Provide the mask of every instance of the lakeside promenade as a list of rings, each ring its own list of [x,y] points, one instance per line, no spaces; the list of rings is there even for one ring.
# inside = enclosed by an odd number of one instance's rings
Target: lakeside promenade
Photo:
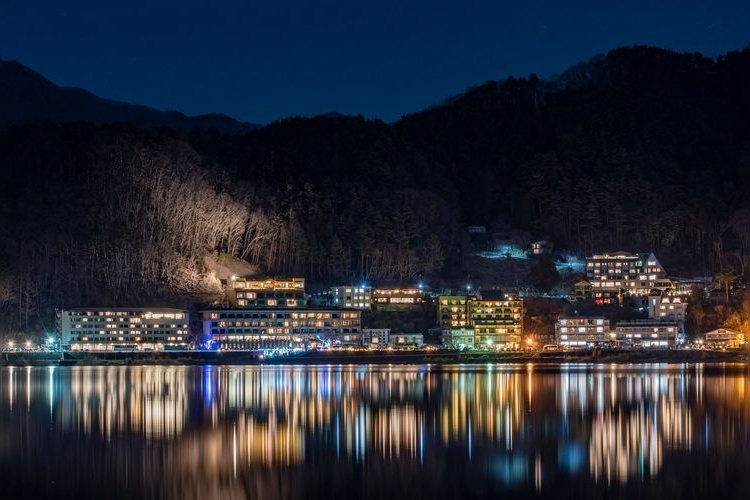
[[[0,366],[97,366],[120,365],[268,365],[291,364],[402,364],[521,363],[687,363],[748,362],[747,350],[670,350],[634,350],[502,352],[476,352],[406,350],[402,351],[317,351],[268,357],[252,351],[178,351],[156,352],[90,352],[86,353],[60,352],[4,352],[0,357]]]

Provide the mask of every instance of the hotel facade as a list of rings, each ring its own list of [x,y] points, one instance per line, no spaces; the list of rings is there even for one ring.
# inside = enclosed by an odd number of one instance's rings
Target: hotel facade
[[[468,301],[468,310],[469,322],[474,331],[474,341],[475,347],[515,349],[520,348],[523,331],[523,303],[521,299],[494,300],[477,300]]]
[[[201,311],[204,338],[210,338],[216,348],[230,350],[247,350],[289,348],[305,348],[327,345],[346,345],[355,346],[361,344],[361,310],[355,310],[319,308],[311,309],[257,309],[215,309]]]
[[[662,348],[673,347],[677,345],[680,328],[677,322],[653,320],[636,320],[632,321],[622,321],[617,323],[615,327],[616,339],[618,343],[627,346],[654,348]]]
[[[678,296],[656,295],[649,296],[649,318],[664,321],[670,321],[678,323],[681,331],[684,331],[684,325],[686,320],[687,310],[687,300],[683,297]]]
[[[227,280],[227,296],[231,305],[237,307],[284,308],[304,308],[307,304],[307,298],[305,292],[305,282],[303,278],[276,279],[257,280],[242,278],[231,279]]]
[[[634,254],[626,252],[616,252],[595,255],[586,258],[586,277],[592,286],[592,293],[595,303],[602,304],[614,304],[622,301],[622,294],[633,295],[648,295],[652,290],[665,285],[666,273],[653,253]]]
[[[523,303],[522,299],[503,294],[502,298],[494,299],[484,299],[475,295],[442,295],[437,298],[437,324],[441,332],[442,344],[446,347],[456,349],[516,349],[520,347],[523,334]]]
[[[58,312],[58,328],[63,349],[74,351],[159,351],[167,349],[186,349],[190,343],[188,314],[185,310],[166,308],[95,308],[91,307],[62,310]]]
[[[414,308],[426,302],[427,298],[426,293],[418,289],[374,289],[372,292],[372,301],[374,306],[379,310],[387,310],[394,311]]]
[[[598,344],[607,343],[611,342],[610,331],[610,324],[609,320],[602,317],[559,317],[555,325],[555,338],[558,345],[569,348],[579,348],[592,347]]]
[[[362,346],[377,349],[383,349],[388,346],[390,339],[390,331],[389,327],[384,329],[362,329]]]
[[[437,310],[437,317],[438,325],[442,328],[449,328],[453,329],[460,328],[466,328],[468,325],[468,310],[467,305],[469,297],[465,296],[442,295],[438,297]]]
[[[734,330],[727,328],[719,328],[706,333],[705,334],[705,341],[707,345],[714,347],[735,348],[739,348],[745,341],[744,335]]]
[[[371,309],[372,305],[372,288],[365,286],[336,286],[331,288],[331,305],[335,307],[344,308],[351,308],[365,310]]]

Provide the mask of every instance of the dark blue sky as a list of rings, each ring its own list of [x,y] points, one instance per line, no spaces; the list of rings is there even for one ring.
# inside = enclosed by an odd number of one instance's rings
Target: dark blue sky
[[[189,113],[223,112],[240,119],[260,123],[295,115],[312,115],[333,110],[391,121],[487,80],[535,73],[546,78],[594,55],[622,45],[647,44],[683,51],[698,51],[711,56],[750,45],[750,1],[619,1],[535,0],[502,1],[390,0],[211,0],[130,0],[126,2],[102,0],[0,0],[0,56],[24,63],[61,85],[82,87],[104,97]]]

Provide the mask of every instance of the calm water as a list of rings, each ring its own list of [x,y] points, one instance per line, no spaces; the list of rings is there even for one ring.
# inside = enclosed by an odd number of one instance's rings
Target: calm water
[[[695,366],[681,365],[565,365],[561,366],[483,365],[471,366],[117,367],[34,368],[0,368],[0,497],[115,498],[389,498],[505,498],[509,497],[576,498],[750,498],[750,380],[742,365]]]

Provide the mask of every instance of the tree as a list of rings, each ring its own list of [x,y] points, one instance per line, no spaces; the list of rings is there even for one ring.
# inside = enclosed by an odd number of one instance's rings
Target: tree
[[[725,291],[725,302],[729,304],[730,295],[730,291],[732,286],[737,278],[737,274],[732,266],[727,266],[724,270],[716,274],[715,278],[719,283]]]
[[[529,272],[529,282],[542,293],[549,293],[561,280],[561,276],[556,267],[552,256],[548,254],[543,254],[535,259],[535,263],[532,266]]]

